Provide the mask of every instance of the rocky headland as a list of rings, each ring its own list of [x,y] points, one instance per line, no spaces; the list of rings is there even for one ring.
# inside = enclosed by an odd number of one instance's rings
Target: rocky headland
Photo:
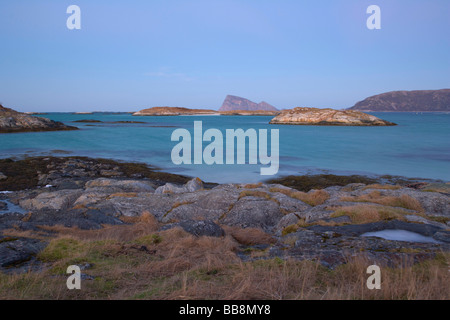
[[[328,109],[310,108],[304,108],[298,107],[293,109],[284,110],[277,116],[270,121],[270,124],[302,125],[324,125],[347,126],[392,126],[396,124],[383,120],[371,115],[357,111],[351,110],[338,110],[327,108]]]
[[[227,95],[222,105],[219,110],[220,112],[231,111],[272,111],[276,112],[278,109],[271,105],[265,102],[256,103],[244,98],[236,96],[231,95]]]
[[[26,132],[43,131],[75,130],[79,129],[76,127],[66,125],[61,122],[54,121],[46,118],[41,117],[37,117],[16,111],[12,109],[3,107],[4,106],[0,105],[0,133]]]
[[[380,94],[369,97],[355,104],[350,110],[370,111],[379,112],[450,112],[450,89],[443,89],[441,90],[426,90],[404,91],[394,91]]]

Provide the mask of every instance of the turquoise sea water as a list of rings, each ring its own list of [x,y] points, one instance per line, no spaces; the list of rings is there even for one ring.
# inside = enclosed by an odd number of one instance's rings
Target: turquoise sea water
[[[280,137],[280,167],[277,176],[292,174],[308,174],[329,172],[338,174],[397,175],[414,178],[442,179],[450,182],[450,113],[372,113],[380,118],[397,123],[395,127],[361,127],[268,125],[271,117],[255,116],[212,116],[142,117],[129,114],[97,113],[85,115],[78,115],[66,113],[51,113],[42,116],[79,127],[78,131],[43,132],[0,134],[0,154],[1,158],[52,154],[61,156],[68,155],[77,155],[143,162],[161,167],[165,171],[199,177],[206,181],[223,183],[228,182],[250,182],[263,181],[269,177],[260,175],[260,165],[174,165],[171,160],[171,150],[178,142],[171,142],[171,133],[177,128],[186,128],[193,133],[193,125],[195,120],[203,122],[203,130],[210,128],[220,129],[225,135],[225,129],[279,129]],[[72,121],[81,119],[95,119],[104,123],[73,123]],[[115,121],[142,121],[146,124],[119,124],[107,123]],[[209,143],[204,142],[204,147]]]

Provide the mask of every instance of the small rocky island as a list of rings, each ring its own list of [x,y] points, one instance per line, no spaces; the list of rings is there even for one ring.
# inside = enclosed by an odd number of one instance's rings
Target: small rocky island
[[[281,113],[279,112],[281,111],[263,110],[232,110],[228,111],[220,111],[220,115],[226,115],[231,116],[229,115],[240,116],[275,116]]]
[[[270,121],[270,124],[306,125],[325,125],[348,126],[392,126],[397,124],[389,122],[368,114],[362,112],[350,110],[336,110],[328,108],[327,109],[311,108],[305,108],[299,107],[293,109],[283,110],[280,115],[277,116]]]
[[[12,109],[3,107],[4,106],[0,105],[0,133],[24,132],[45,131],[73,130],[77,130],[77,127],[69,126],[66,125],[61,122],[54,121],[46,118],[41,117],[37,117],[16,111]]]
[[[134,116],[167,116],[190,115],[205,115],[218,114],[218,112],[213,110],[203,109],[193,109],[181,107],[171,107],[165,106],[163,107],[154,107],[141,110],[132,114]]]

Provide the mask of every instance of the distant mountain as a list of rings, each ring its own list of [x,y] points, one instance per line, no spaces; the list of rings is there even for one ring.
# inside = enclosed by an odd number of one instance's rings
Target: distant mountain
[[[427,90],[405,91],[394,91],[372,96],[355,104],[350,110],[371,111],[378,111],[409,112],[417,111],[421,112],[442,111],[450,111],[450,89],[443,89],[441,90]]]
[[[271,111],[277,111],[279,110],[266,102],[256,103],[244,98],[231,95],[227,95],[220,109],[219,110],[220,112],[225,111],[233,111],[237,110],[244,111],[256,111],[260,110]]]

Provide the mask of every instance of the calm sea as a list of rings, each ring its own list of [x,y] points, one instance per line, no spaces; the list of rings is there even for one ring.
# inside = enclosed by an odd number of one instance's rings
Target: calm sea
[[[97,113],[86,115],[78,115],[66,113],[48,113],[44,117],[77,126],[82,130],[74,131],[0,134],[0,154],[1,158],[43,155],[77,155],[108,158],[127,161],[143,162],[160,167],[165,171],[199,177],[205,181],[222,183],[231,182],[250,182],[263,181],[269,177],[260,175],[260,165],[174,165],[171,160],[171,151],[177,142],[171,142],[171,133],[177,128],[185,128],[193,133],[194,120],[202,120],[204,129],[213,128],[220,129],[224,134],[226,129],[279,129],[280,139],[280,167],[277,176],[292,174],[336,173],[334,174],[398,175],[413,178],[426,178],[450,181],[450,113],[371,113],[381,118],[399,124],[393,127],[285,126],[267,124],[272,117],[252,116],[189,116],[167,117],[140,117],[127,114],[117,114]],[[102,123],[73,123],[72,120],[93,119],[102,121]],[[110,123],[117,121],[142,121],[146,124],[124,124]]]

